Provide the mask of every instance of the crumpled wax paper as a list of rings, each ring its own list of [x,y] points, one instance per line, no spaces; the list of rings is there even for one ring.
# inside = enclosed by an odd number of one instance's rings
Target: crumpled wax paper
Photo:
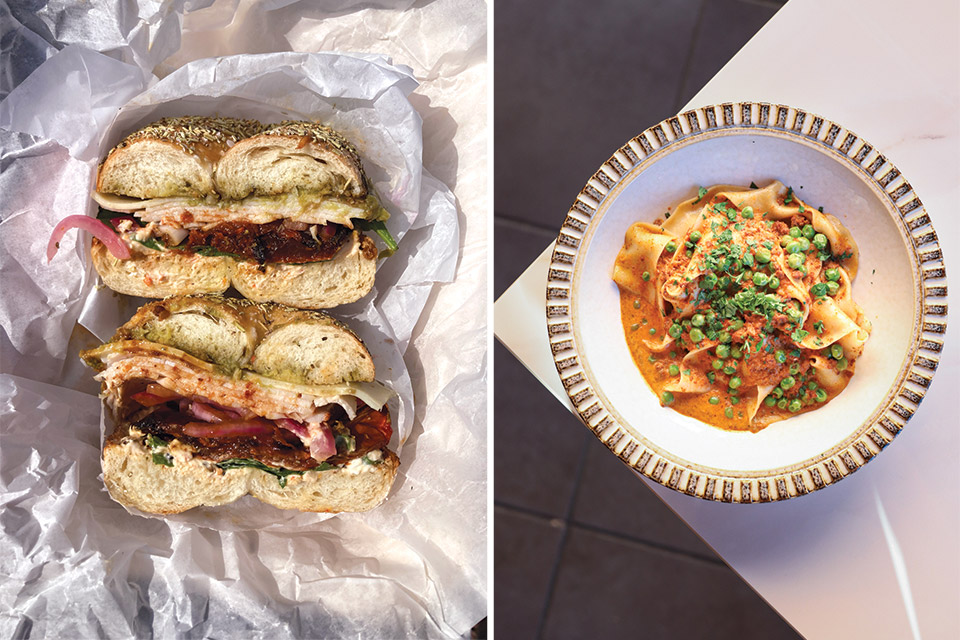
[[[470,115],[484,95],[484,73],[483,25],[468,38],[454,16],[464,3],[442,2],[407,11],[345,8],[324,25],[318,14],[296,20],[297,4],[274,2],[278,9],[227,1],[183,17],[182,47],[160,67],[161,81],[136,64],[148,55],[136,43],[116,45],[110,57],[72,43],[58,48],[0,104],[0,234],[3,436],[0,446],[0,494],[3,500],[0,563],[0,627],[6,636],[245,635],[315,637],[450,637],[462,634],[486,613],[486,473],[485,148],[485,116]],[[378,378],[399,392],[390,406],[398,429],[391,446],[401,454],[401,472],[386,503],[372,512],[331,517],[278,510],[247,497],[228,507],[194,510],[169,519],[134,516],[108,497],[99,475],[100,411],[96,382],[75,354],[107,337],[143,302],[96,287],[97,277],[86,256],[90,239],[72,231],[49,266],[43,254],[52,226],[65,215],[95,211],[89,197],[98,158],[130,130],[161,116],[187,113],[235,115],[268,121],[303,117],[327,120],[357,143],[369,176],[392,216],[387,226],[400,241],[400,252],[379,264],[375,291],[360,302],[333,310],[364,337],[376,361]],[[291,48],[318,51],[335,39],[345,47],[389,30],[394,42],[415,43],[358,54],[280,52],[202,59],[229,11],[229,27],[259,34],[266,19],[287,24]],[[413,68],[393,63],[385,54],[413,60]],[[255,39],[233,32],[230,46]],[[151,46],[169,47],[161,35]],[[433,167],[444,183],[422,169]]]

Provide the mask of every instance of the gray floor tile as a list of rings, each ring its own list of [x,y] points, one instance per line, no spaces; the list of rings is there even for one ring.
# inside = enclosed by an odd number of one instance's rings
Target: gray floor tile
[[[521,507],[554,517],[562,517],[567,513],[587,439],[594,436],[541,385],[532,376],[501,344],[495,345],[494,420],[494,473],[495,501],[499,504]]]
[[[559,640],[589,638],[642,638],[646,640],[683,638],[791,640],[801,637],[737,576],[726,567],[648,548],[631,542],[571,527],[563,549],[562,563],[549,607],[542,637]]]
[[[686,79],[682,91],[683,98],[680,106],[694,96],[773,16],[780,7],[776,3],[762,2],[746,2],[742,0],[705,0],[693,45],[693,50]],[[744,99],[755,99],[747,95]]]
[[[530,0],[526,2],[497,3],[495,14],[495,194],[496,210],[552,229],[558,228],[580,189],[605,160],[630,138],[674,113],[691,38],[700,4],[699,0],[656,2],[652,0],[594,0],[587,5],[573,0]]]
[[[715,553],[675,514],[654,494],[638,476],[597,439],[593,438],[588,450],[587,459],[577,494],[573,515],[574,521],[668,548],[683,551],[719,561]]]
[[[495,262],[494,283],[494,299],[498,298],[526,269],[530,264],[543,250],[546,246],[555,240],[560,227],[552,231],[510,221],[496,215],[494,222],[494,258]]]
[[[550,577],[563,533],[563,529],[550,521],[515,512],[506,508],[496,508],[494,567],[496,577],[495,600],[495,637],[502,640],[514,638],[535,638],[546,601]]]

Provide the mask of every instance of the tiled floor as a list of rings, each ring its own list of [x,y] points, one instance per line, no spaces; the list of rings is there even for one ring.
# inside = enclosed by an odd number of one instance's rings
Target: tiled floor
[[[709,548],[498,344],[495,351],[495,638],[592,638],[596,637],[750,639],[798,638],[796,632],[712,552]],[[555,237],[563,216],[587,178],[627,139],[679,110],[783,4],[765,0],[594,0],[590,2],[530,0],[495,5],[495,295],[499,295]]]

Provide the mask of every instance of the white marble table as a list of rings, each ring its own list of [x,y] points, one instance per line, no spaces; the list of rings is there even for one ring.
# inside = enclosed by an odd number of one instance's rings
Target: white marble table
[[[880,456],[841,483],[798,499],[763,505],[726,505],[690,497],[638,476],[806,638],[959,638],[960,634],[960,430],[958,321],[950,320],[940,366],[926,397],[906,428]],[[803,108],[844,124],[877,147],[909,178],[936,227],[949,275],[956,282],[960,227],[956,210],[960,195],[960,7],[956,0],[927,0],[906,5],[892,0],[792,0],[688,103],[687,108],[740,100],[775,102]],[[554,365],[546,333],[545,288],[552,244],[494,304],[495,335],[563,403],[570,406]],[[624,124],[624,142],[653,123]]]

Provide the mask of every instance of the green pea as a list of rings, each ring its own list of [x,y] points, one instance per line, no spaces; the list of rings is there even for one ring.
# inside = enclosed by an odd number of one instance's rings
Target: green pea
[[[741,386],[742,382],[740,378],[736,376],[735,376],[730,379],[729,384],[730,388],[735,389],[739,388]]]
[[[840,287],[839,283],[831,281],[826,282],[827,294],[831,296],[835,296],[838,292]]]
[[[777,407],[780,409],[786,409],[788,404],[788,400],[785,398],[781,398],[777,403]]]
[[[792,363],[789,367],[789,371],[791,375],[798,375],[800,371],[800,365],[797,363]]]
[[[801,252],[806,253],[810,248],[810,241],[806,237],[802,237],[797,240],[797,244],[799,245]]]
[[[674,400],[674,395],[668,391],[664,391],[662,394],[662,401],[666,404],[671,404]]]
[[[796,413],[801,409],[802,405],[801,401],[799,399],[795,399],[788,404],[788,410],[792,413]]]
[[[717,338],[719,342],[725,344],[730,343],[732,339],[730,334],[726,330],[719,333]]]
[[[807,388],[811,390],[815,390],[819,387],[816,381],[811,381],[807,384]]]
[[[764,400],[764,404],[768,407],[773,407],[776,403],[776,398],[773,397],[768,395]]]
[[[649,330],[649,334],[652,335],[656,335],[657,331],[656,329],[651,327]]]
[[[668,329],[668,335],[674,339],[679,338],[682,333],[682,328],[679,324],[673,323]]]
[[[676,351],[670,351],[669,354],[670,358],[672,358],[672,359],[677,357],[677,355]]]
[[[723,367],[723,372],[727,375],[731,375],[735,373],[736,373],[736,367],[731,365],[728,365]]]
[[[718,281],[718,277],[712,273],[707,273],[700,281],[700,287],[703,289],[710,290],[714,289]]]
[[[688,249],[685,251],[685,255],[688,257],[692,257],[694,253],[692,249]]]
[[[734,405],[738,404],[740,400],[739,398],[734,396],[730,398],[730,402],[733,406]]]
[[[706,323],[706,319],[704,315],[700,314],[694,314],[691,319],[691,324],[695,327],[702,327]]]
[[[814,228],[811,224],[807,224],[802,227],[802,234],[806,239],[811,240],[815,237],[816,232]]]
[[[802,252],[802,244],[798,241],[794,241],[787,245],[786,250],[788,254],[796,254]]]
[[[720,358],[728,358],[730,355],[730,346],[723,344],[719,344],[715,349],[716,355]]]
[[[675,364],[671,364],[669,368],[669,373],[671,376],[675,376],[679,374],[680,371],[679,366]]]
[[[818,298],[825,296],[828,292],[828,288],[826,283],[817,283],[810,288],[810,292],[813,297]]]
[[[692,232],[691,231],[689,238],[689,240],[695,244],[699,242],[701,240],[702,236],[701,232],[696,230]]]
[[[767,286],[770,278],[765,274],[758,272],[753,274],[752,280],[755,285],[759,287]]]
[[[745,206],[741,211],[742,218],[751,219],[754,217],[754,211],[751,206]]]
[[[813,245],[818,249],[822,251],[828,246],[828,240],[826,236],[821,233],[817,233],[812,240]]]
[[[800,269],[800,267],[804,265],[805,259],[803,255],[798,253],[795,253],[788,256],[787,262],[789,267],[793,269]]]
[[[655,357],[657,356],[652,355],[648,356],[648,361],[651,363],[656,362],[657,358]]]
[[[734,346],[731,350],[731,356],[738,359],[742,357],[742,350],[738,347]]]
[[[649,271],[644,271],[642,275],[642,279],[645,281],[649,281],[651,279],[651,275]]]
[[[630,326],[630,330],[633,331],[634,331],[638,330],[640,325],[635,323]]]
[[[714,359],[711,366],[716,370],[720,370],[724,365],[722,360],[718,359]]]
[[[816,402],[821,403],[826,401],[828,394],[826,390],[822,388],[816,389],[816,394],[815,396]]]
[[[802,234],[802,230],[798,227],[791,227],[789,230],[789,235],[793,238],[799,238]]]
[[[698,343],[702,341],[705,337],[704,333],[700,329],[694,328],[689,333],[690,338],[693,342]]]
[[[641,305],[641,301],[639,299],[634,301],[633,305],[635,309],[639,309]]]
[[[836,282],[840,281],[840,274],[839,269],[835,268],[826,269],[824,273],[826,280]]]
[[[776,362],[782,364],[786,362],[786,353],[782,350],[777,350],[774,355]]]
[[[785,248],[794,242],[794,238],[789,235],[785,235],[781,237],[779,244],[783,248]]]
[[[712,371],[708,371],[706,374],[708,381],[712,384],[715,382],[716,374]]]
[[[724,412],[724,414],[728,419],[732,419],[734,413],[732,408],[731,407],[727,407]]]
[[[786,306],[785,309],[785,313],[791,321],[795,322],[799,322],[802,318],[802,314],[799,310],[792,306]]]
[[[771,394],[774,396],[778,399],[783,397],[783,390],[778,386],[771,391]]]
[[[774,290],[778,289],[780,285],[780,281],[779,280],[776,276],[772,276],[769,281],[768,285],[770,289]]]
[[[736,331],[740,329],[744,326],[744,322],[742,319],[738,318],[736,319],[735,319],[731,325],[731,330]]]
[[[837,371],[843,371],[847,369],[848,365],[848,361],[846,357],[842,357],[837,361],[836,366]]]
[[[733,273],[741,273],[743,266],[740,260],[733,260],[729,266],[729,270]]]
[[[709,403],[713,405],[717,405],[719,402],[719,397],[715,396],[711,396],[708,401],[709,401]]]
[[[675,242],[671,240],[665,246],[665,250],[669,253],[673,253],[677,250],[677,246]]]
[[[779,385],[782,389],[787,390],[793,387],[796,382],[792,376],[788,376],[781,380]]]
[[[835,343],[830,346],[830,356],[838,360],[844,357],[844,351],[842,345]]]
[[[755,256],[756,261],[763,264],[766,264],[770,262],[772,258],[772,256],[769,250],[765,248],[761,248],[756,251]]]

